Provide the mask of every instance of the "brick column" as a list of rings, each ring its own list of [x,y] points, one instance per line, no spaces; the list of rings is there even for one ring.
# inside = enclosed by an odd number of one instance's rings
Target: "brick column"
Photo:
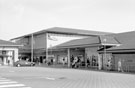
[[[98,69],[101,70],[102,68],[102,59],[100,55],[98,53]]]

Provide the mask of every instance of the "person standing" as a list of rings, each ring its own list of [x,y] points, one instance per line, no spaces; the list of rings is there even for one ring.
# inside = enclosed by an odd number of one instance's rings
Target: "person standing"
[[[65,58],[64,56],[62,60],[63,66],[65,66]]]
[[[119,72],[123,72],[121,59],[118,61],[118,70]]]
[[[8,65],[10,65],[10,60],[8,60]]]

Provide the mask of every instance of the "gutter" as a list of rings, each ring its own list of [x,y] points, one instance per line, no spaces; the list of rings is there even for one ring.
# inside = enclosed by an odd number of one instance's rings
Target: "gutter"
[[[0,45],[0,47],[11,47],[9,46],[17,47],[24,46],[22,45]]]

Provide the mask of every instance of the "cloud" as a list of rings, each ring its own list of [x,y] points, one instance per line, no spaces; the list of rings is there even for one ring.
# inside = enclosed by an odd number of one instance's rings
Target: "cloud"
[[[17,19],[21,19],[24,13],[25,7],[21,5],[14,5],[13,9],[15,13]]]

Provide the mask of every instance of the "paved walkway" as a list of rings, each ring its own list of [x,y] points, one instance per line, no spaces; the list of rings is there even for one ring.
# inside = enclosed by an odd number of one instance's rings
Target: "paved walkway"
[[[66,69],[64,68],[68,69],[72,69],[85,70],[98,71],[102,72],[115,73],[120,73],[124,74],[122,73],[127,74],[135,74],[135,72],[122,72],[114,71],[104,70],[100,70],[92,68],[81,67],[77,68],[69,68],[69,67],[65,65],[66,66],[60,65],[49,65],[49,66],[46,64],[39,64],[41,65],[37,64],[36,63],[36,67],[40,67],[51,68],[61,68]]]
[[[135,88],[135,75],[126,74],[116,73],[110,73],[94,71],[88,71],[80,70],[68,69],[63,71],[65,71],[63,74],[63,72],[59,74],[59,78],[57,73],[56,72],[57,76],[55,77],[56,76],[52,77],[54,76],[50,77],[56,80],[51,80],[51,82],[45,85],[49,87],[45,87],[47,88],[55,88],[53,87],[58,88]]]
[[[117,72],[97,71],[99,70],[95,71],[87,70],[71,69],[58,69],[52,68],[50,72],[51,78],[49,83],[45,84],[46,86],[46,88],[55,88],[53,87],[58,88],[135,88],[135,74],[130,74]],[[48,70],[49,72],[49,68],[45,68]],[[51,73],[52,71],[53,73]],[[51,75],[53,74],[53,76]],[[54,80],[51,80],[52,79]]]

